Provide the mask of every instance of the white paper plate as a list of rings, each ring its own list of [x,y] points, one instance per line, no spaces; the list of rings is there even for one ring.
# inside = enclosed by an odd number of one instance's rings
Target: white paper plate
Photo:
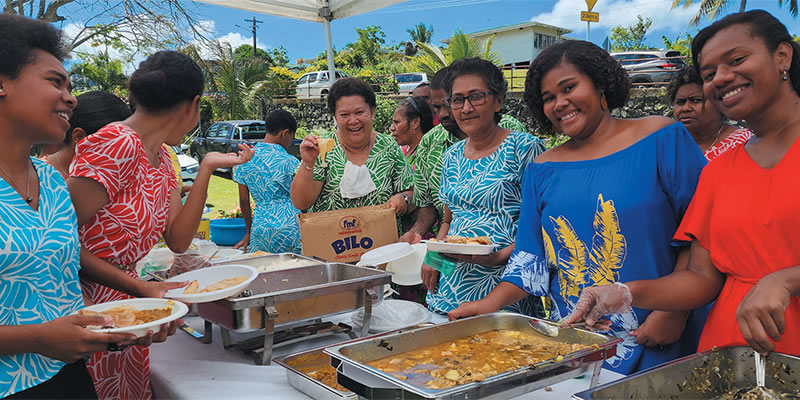
[[[494,244],[485,245],[475,244],[462,244],[441,242],[439,241],[435,242],[427,240],[423,240],[421,241],[427,245],[428,250],[440,253],[444,253],[464,255],[487,255],[492,253],[497,246]]]
[[[223,248],[218,250],[214,256],[209,260],[212,263],[216,263],[234,260],[242,258],[244,253],[242,250],[238,249],[227,248]]]
[[[187,272],[173,277],[166,280],[168,282],[180,282],[197,280],[199,290],[224,279],[247,276],[247,279],[242,283],[223,289],[206,293],[184,294],[185,287],[170,290],[166,292],[165,297],[189,303],[196,303],[211,302],[222,299],[235,296],[242,292],[258,275],[258,271],[253,267],[246,265],[230,264],[199,269]]]
[[[375,333],[389,331],[419,324],[430,320],[432,314],[422,305],[411,301],[394,299],[387,299],[378,304],[373,307],[369,331]],[[364,317],[364,309],[363,308],[351,314],[351,320],[357,328],[361,328]]]
[[[131,306],[139,310],[165,308],[168,304],[172,304],[172,313],[167,317],[154,321],[148,323],[119,328],[91,329],[96,332],[119,333],[131,333],[139,337],[145,336],[149,330],[153,330],[157,334],[159,330],[159,326],[178,319],[185,315],[189,310],[186,304],[167,299],[151,298],[136,298],[91,305],[83,309],[90,311],[101,312],[113,308],[126,305]]]

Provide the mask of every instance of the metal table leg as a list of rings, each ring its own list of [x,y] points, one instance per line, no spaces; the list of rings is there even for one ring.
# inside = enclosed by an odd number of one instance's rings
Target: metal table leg
[[[592,371],[592,375],[590,383],[590,389],[596,387],[598,384],[599,376],[601,372],[604,361],[600,359],[600,361],[595,362]]]
[[[361,337],[365,337],[368,336],[372,313],[372,309],[373,303],[377,301],[378,295],[376,291],[372,288],[365,289],[364,311],[364,315],[362,323],[361,332]]]
[[[274,336],[275,320],[278,316],[278,312],[275,306],[270,305],[265,307],[265,325],[264,348],[260,365],[270,365],[272,356]]]

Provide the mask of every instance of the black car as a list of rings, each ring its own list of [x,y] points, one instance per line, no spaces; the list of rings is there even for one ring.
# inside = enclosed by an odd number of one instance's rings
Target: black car
[[[209,152],[215,151],[225,153],[238,151],[238,144],[244,142],[252,147],[257,143],[262,141],[266,135],[266,127],[264,121],[252,120],[235,120],[231,121],[222,121],[212,124],[207,130],[196,137],[192,142],[190,146],[190,155],[199,161]],[[294,139],[289,149],[289,153],[299,158],[299,145],[302,140]],[[229,168],[225,171],[230,172]]]

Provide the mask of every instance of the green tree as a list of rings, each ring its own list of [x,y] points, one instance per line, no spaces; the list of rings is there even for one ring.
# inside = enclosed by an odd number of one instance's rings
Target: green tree
[[[96,90],[111,92],[118,94],[122,92],[126,86],[127,77],[123,72],[121,60],[109,58],[108,52],[104,52],[98,55],[88,54],[78,54],[81,61],[70,66],[69,73],[73,78],[75,88],[79,91]]]
[[[485,41],[477,41],[459,30],[448,40],[448,44],[445,48],[428,43],[419,43],[419,53],[412,60],[413,68],[421,72],[426,72],[430,77],[440,69],[451,64],[454,61],[462,58],[475,57],[480,57],[499,65],[502,61],[492,49],[492,45],[494,36]]]
[[[288,53],[285,47],[281,45],[277,48],[274,48],[269,51],[269,55],[271,59],[274,66],[280,67],[284,67],[289,64],[289,60]]]
[[[234,59],[240,63],[249,58],[253,58],[253,47],[248,44],[244,44],[235,49],[234,54]],[[267,52],[260,48],[256,48],[255,58],[259,58],[268,64],[268,66],[272,66],[272,60],[270,56]]]
[[[358,38],[354,43],[348,45],[347,48],[351,50],[354,55],[359,58],[359,62],[352,62],[359,67],[363,67],[367,65],[377,64],[381,48],[385,43],[385,34],[379,26],[372,25],[363,29],[355,28]]]
[[[426,26],[425,24],[420,22],[412,28],[406,29],[411,38],[411,43],[430,43],[434,32],[433,26],[431,25]]]
[[[645,44],[646,34],[652,24],[651,18],[644,18],[640,15],[637,15],[638,21],[634,24],[626,27],[620,26],[613,27],[609,38],[612,51],[621,51],[642,50],[649,49]]]
[[[695,26],[704,16],[710,20],[714,20],[720,12],[737,3],[738,1],[739,7],[738,12],[743,12],[746,10],[747,0],[673,0],[672,9],[680,6],[689,7],[695,4],[699,4],[699,8],[697,14],[689,22]],[[787,6],[791,15],[796,18],[798,14],[798,0],[777,0],[779,7]]]
[[[686,32],[677,36],[674,41],[669,39],[666,36],[662,36],[663,44],[664,42],[665,49],[670,50],[679,51],[683,57],[691,57],[691,43],[694,37],[687,32]]]

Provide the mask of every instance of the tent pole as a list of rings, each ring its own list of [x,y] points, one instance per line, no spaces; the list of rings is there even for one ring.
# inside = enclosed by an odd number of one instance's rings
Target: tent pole
[[[323,1],[324,7],[320,10],[320,14],[323,18],[323,22],[326,38],[326,46],[328,62],[329,79],[332,85],[335,82],[336,78],[335,72],[334,57],[332,42],[332,38],[330,22],[333,17],[331,14],[329,6],[329,0]]]

